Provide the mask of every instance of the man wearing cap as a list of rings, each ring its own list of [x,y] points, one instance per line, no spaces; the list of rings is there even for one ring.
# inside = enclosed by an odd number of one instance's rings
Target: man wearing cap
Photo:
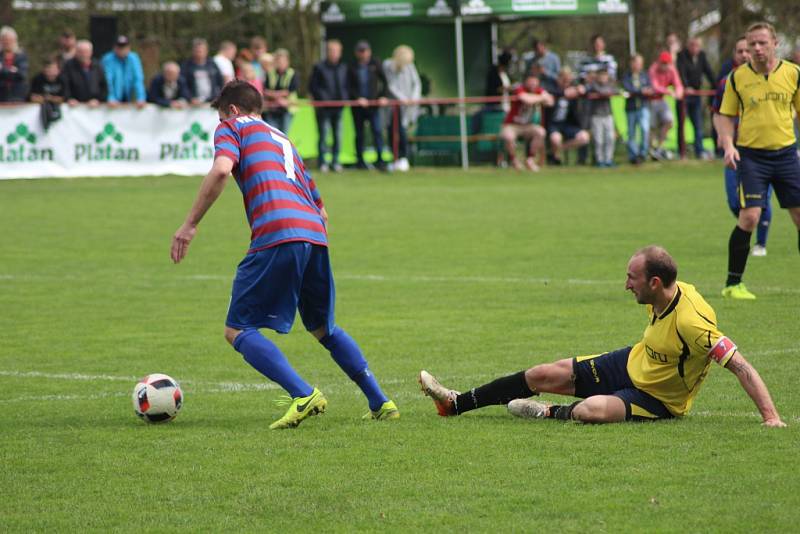
[[[380,61],[372,55],[371,47],[366,40],[359,40],[355,48],[355,55],[356,61],[348,66],[347,82],[350,99],[358,101],[358,105],[351,108],[355,129],[357,164],[358,169],[370,169],[372,165],[366,162],[363,155],[365,142],[364,124],[368,122],[372,135],[374,148],[377,154],[375,166],[382,170],[386,168],[386,164],[382,160],[383,145],[382,130],[380,110],[378,106],[369,105],[368,101],[378,100],[382,105],[386,105],[386,80]]]
[[[674,118],[669,105],[664,99],[664,95],[669,95],[679,100],[683,98],[684,88],[677,70],[673,64],[672,55],[667,51],[663,51],[658,55],[658,60],[651,65],[648,71],[653,90],[650,103],[652,125],[655,131],[655,142],[650,154],[656,160],[664,159],[666,154],[663,148],[663,144],[674,123]]]
[[[141,61],[137,53],[133,52],[128,38],[122,35],[117,37],[113,50],[105,54],[101,60],[108,86],[108,104],[114,106],[124,103],[134,103],[139,110],[146,104],[146,94],[144,84],[144,76]]]

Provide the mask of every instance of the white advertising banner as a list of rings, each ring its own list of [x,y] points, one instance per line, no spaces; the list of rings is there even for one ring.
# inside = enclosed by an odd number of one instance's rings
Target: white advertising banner
[[[44,130],[40,117],[40,106],[35,104],[8,107],[0,107],[0,179],[102,176],[130,176],[172,174],[185,175],[206,174],[213,159],[213,134],[218,123],[217,112],[208,108],[194,108],[183,110],[164,109],[149,105],[140,110],[132,107],[112,109],[105,107],[98,108],[61,106],[62,117]]]

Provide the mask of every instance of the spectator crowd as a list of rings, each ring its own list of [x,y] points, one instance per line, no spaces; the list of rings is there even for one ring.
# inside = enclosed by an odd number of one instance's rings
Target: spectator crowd
[[[668,132],[687,115],[694,131],[693,154],[701,160],[713,157],[702,146],[709,101],[704,91],[713,90],[736,64],[727,60],[715,77],[699,37],[690,38],[684,47],[675,33],[668,35],[660,52],[647,68],[643,56],[635,53],[623,67],[607,50],[603,35],[594,35],[582,60],[571,68],[542,40],[536,42],[531,52],[522,55],[524,65],[518,84],[512,81],[514,53],[506,49],[487,74],[486,95],[496,97],[474,117],[478,126],[487,112],[504,113],[504,119],[497,136],[502,148],[498,161],[519,169],[538,170],[542,164],[563,165],[567,151],[575,149],[577,163],[593,162],[597,167],[612,167],[618,137],[611,108],[611,96],[622,95],[625,99],[627,159],[633,164],[675,157],[664,148]],[[231,41],[222,41],[212,57],[206,39],[193,39],[190,57],[181,62],[167,61],[147,85],[141,60],[126,36],[117,36],[112,49],[97,59],[92,43],[67,30],[60,35],[57,50],[43,62],[43,69],[29,80],[28,61],[13,27],[0,28],[0,102],[41,102],[45,127],[60,116],[59,104],[115,107],[127,104],[141,109],[147,103],[174,109],[208,105],[218,94],[225,83],[235,78],[247,80],[264,95],[263,120],[287,134],[291,127],[301,81],[287,50],[282,48],[270,52],[265,38],[254,37],[241,49]],[[320,170],[340,172],[341,120],[345,100],[350,105],[355,128],[356,166],[360,169],[409,170],[409,133],[420,111],[412,102],[422,96],[422,85],[411,48],[400,44],[384,62],[374,56],[367,40],[358,41],[349,60],[345,59],[341,41],[327,40],[323,59],[313,66],[306,88],[315,104]],[[373,164],[364,157],[369,135],[377,155]],[[391,164],[384,160],[385,137],[396,156]],[[524,140],[524,163],[518,160],[516,143]],[[674,98],[674,107],[665,99],[668,95]]]
[[[191,56],[182,62],[166,61],[157,75],[146,84],[142,63],[126,35],[117,36],[112,50],[97,58],[91,41],[76,38],[72,31],[66,30],[60,36],[57,50],[43,62],[43,69],[29,81],[28,59],[13,28],[6,26],[0,29],[0,102],[36,102],[45,105],[49,113],[42,113],[46,125],[59,118],[59,104],[118,107],[126,104],[140,109],[149,103],[165,108],[181,109],[193,106],[206,106],[218,95],[223,85],[234,78],[247,80],[262,93],[264,101],[262,117],[268,124],[285,132],[290,131],[301,81],[298,72],[292,67],[290,53],[282,47],[270,53],[266,40],[260,37],[251,38],[248,47],[239,49],[232,41],[222,41],[215,56],[210,55],[208,41],[197,37],[191,42]],[[388,113],[383,109],[392,100],[415,100],[421,98],[421,80],[414,64],[414,51],[406,45],[397,46],[391,58],[381,61],[373,56],[369,42],[361,40],[356,44],[351,62],[344,60],[341,41],[327,40],[325,57],[314,66],[307,86],[309,95],[320,104],[315,108],[319,137],[319,167],[323,172],[343,170],[339,160],[342,113],[345,101],[353,102],[358,169],[409,170],[408,151],[408,128],[416,121],[417,107],[413,105],[395,106],[396,112]],[[371,135],[377,156],[374,164],[365,160],[366,127]],[[384,161],[384,132],[391,146],[397,146],[396,159],[390,164]]]

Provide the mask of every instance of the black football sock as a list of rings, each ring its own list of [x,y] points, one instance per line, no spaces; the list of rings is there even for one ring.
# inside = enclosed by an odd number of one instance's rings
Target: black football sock
[[[572,412],[575,406],[582,401],[577,401],[569,405],[550,405],[548,414],[546,418],[551,418],[559,420],[571,420]]]
[[[726,286],[732,286],[740,283],[744,272],[750,248],[750,243],[752,232],[748,232],[742,229],[737,225],[731,234],[729,241],[728,276],[726,282]]]
[[[455,405],[456,412],[460,414],[472,410],[491,405],[504,405],[514,399],[525,398],[538,394],[528,387],[525,377],[525,370],[518,373],[500,378],[461,394],[456,398]]]

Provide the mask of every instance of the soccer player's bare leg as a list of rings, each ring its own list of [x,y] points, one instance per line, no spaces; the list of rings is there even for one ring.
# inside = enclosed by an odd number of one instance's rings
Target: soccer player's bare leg
[[[598,395],[589,397],[573,406],[571,414],[571,419],[586,423],[604,423],[621,422],[626,420],[626,407],[624,401],[619,397],[607,395]]]
[[[574,385],[574,380],[572,363],[572,359],[563,359],[552,363],[537,365],[525,371],[525,380],[528,387],[533,393],[552,393],[564,395],[573,395],[575,390]]]

